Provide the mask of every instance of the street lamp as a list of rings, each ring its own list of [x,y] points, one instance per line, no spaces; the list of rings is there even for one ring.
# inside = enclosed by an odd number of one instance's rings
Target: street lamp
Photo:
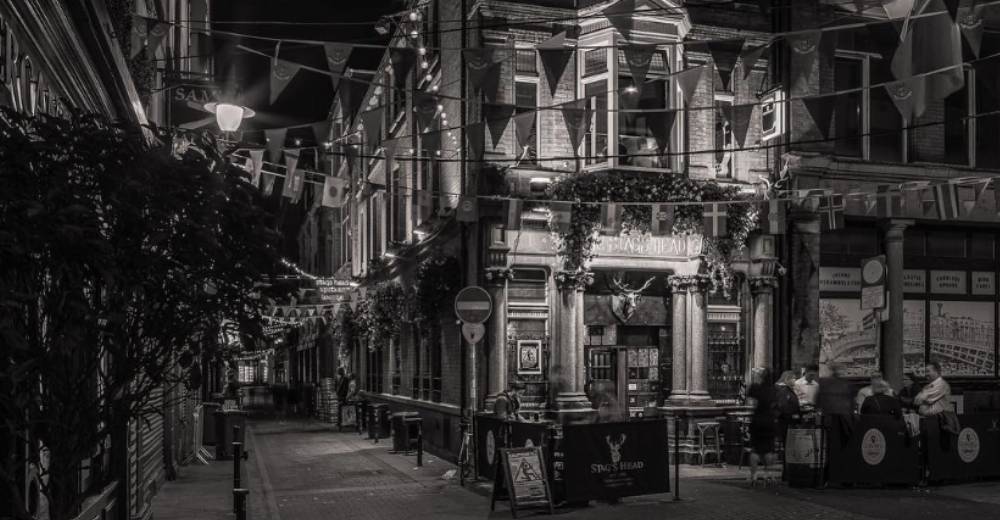
[[[254,117],[255,113],[253,110],[243,106],[222,102],[210,102],[205,105],[205,110],[215,114],[218,125],[223,132],[236,132],[240,126],[243,119],[248,119]]]

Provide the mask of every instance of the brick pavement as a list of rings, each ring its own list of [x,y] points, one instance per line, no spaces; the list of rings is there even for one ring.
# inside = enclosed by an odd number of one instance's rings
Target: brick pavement
[[[340,433],[326,424],[300,420],[254,420],[247,439],[252,459],[246,467],[251,496],[250,518],[257,520],[382,519],[402,520],[482,518],[511,518],[506,502],[501,502],[496,512],[489,514],[488,486],[479,486],[480,491],[460,488],[455,481],[440,478],[455,466],[428,455],[423,468],[415,468],[415,457],[389,453],[386,441],[376,444],[353,433]],[[987,482],[926,489],[854,489],[800,490],[782,486],[748,489],[742,479],[744,474],[731,468],[682,467],[681,495],[687,500],[673,504],[670,494],[628,498],[616,505],[597,503],[582,509],[557,510],[557,514],[573,518],[629,520],[665,517],[696,520],[724,518],[759,519],[932,520],[944,518],[998,518],[1000,482]],[[154,519],[230,520],[231,461],[183,468],[179,480],[167,484],[154,502]]]

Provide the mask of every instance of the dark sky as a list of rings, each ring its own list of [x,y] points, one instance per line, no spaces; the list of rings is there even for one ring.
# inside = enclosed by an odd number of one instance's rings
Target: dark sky
[[[373,27],[380,15],[399,11],[405,7],[405,0],[215,0],[212,4],[213,29],[269,37],[362,43],[385,43],[385,39],[376,34]],[[270,61],[262,56],[237,51],[233,61],[236,81],[243,93],[243,102],[261,115],[251,121],[246,129],[258,129],[306,124],[325,118],[332,102],[334,80],[329,76],[301,70],[273,105],[269,101]],[[326,60],[322,47],[290,43],[282,43],[280,58],[325,70]],[[380,54],[370,49],[354,50],[349,65],[357,67],[369,66]],[[240,44],[273,54],[275,42],[243,39]],[[264,24],[278,21],[292,24]],[[228,21],[257,23],[223,23]]]

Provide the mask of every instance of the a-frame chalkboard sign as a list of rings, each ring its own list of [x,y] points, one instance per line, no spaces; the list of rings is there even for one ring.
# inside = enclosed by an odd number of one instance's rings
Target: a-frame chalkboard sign
[[[546,508],[551,515],[555,512],[545,467],[542,447],[526,447],[521,448],[498,449],[499,453],[495,463],[495,477],[491,503],[491,512],[493,511],[498,500],[509,500],[513,517],[517,518],[519,509]]]

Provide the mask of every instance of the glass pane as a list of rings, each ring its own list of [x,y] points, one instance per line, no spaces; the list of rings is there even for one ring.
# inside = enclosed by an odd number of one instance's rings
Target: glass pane
[[[870,160],[893,162],[901,162],[903,157],[903,124],[902,117],[885,88],[872,88],[870,92],[871,107],[870,112]],[[872,66],[876,67],[879,62],[872,60]]]
[[[607,72],[607,49],[589,49],[584,55],[584,75],[587,76],[594,75]]]
[[[866,319],[866,315],[871,316],[870,312],[861,310],[858,299],[821,299],[819,303],[821,348],[819,356],[819,365],[829,367],[833,364],[841,365],[844,376],[855,377],[868,376],[878,369],[878,350],[875,344],[876,335],[871,318]]]
[[[930,232],[927,238],[927,255],[932,257],[963,258],[966,256],[965,245],[965,233]]]
[[[836,96],[835,113],[835,133],[836,139],[835,148],[837,155],[856,156],[861,156],[862,152],[861,138],[862,128],[862,91],[853,91]],[[835,87],[837,91],[861,87],[863,82],[863,61],[857,59],[843,58],[837,57],[835,65]]]
[[[516,53],[516,61],[515,70],[517,73],[532,74],[536,74],[537,70],[536,51],[533,49],[519,49],[515,51]]]
[[[667,58],[666,50],[656,50],[653,54],[650,61],[649,70],[649,74],[666,74],[670,73]],[[618,63],[620,71],[630,71],[628,61],[626,57],[625,51],[620,49],[618,52]]]
[[[843,254],[854,255],[874,255],[879,253],[879,233],[877,229],[849,228],[844,230],[842,236],[842,250]]]
[[[519,113],[536,110],[537,106],[537,84],[532,82],[517,82],[515,85],[515,113]],[[537,118],[535,118],[529,130],[527,138],[527,150],[528,154],[525,158],[529,163],[533,163],[537,157]],[[522,136],[518,134],[518,142]],[[520,157],[521,151],[518,154]]]
[[[994,255],[994,239],[993,235],[982,233],[973,233],[969,243],[969,257],[977,259],[993,259]]]
[[[944,376],[992,376],[994,371],[994,331],[995,315],[994,302],[931,301],[929,311],[930,331],[929,342],[931,359],[940,362]]]
[[[733,137],[731,122],[726,119],[724,110],[733,104],[731,100],[716,100],[717,109],[715,112],[715,132],[714,139],[716,176],[720,177],[732,177]]]
[[[976,119],[976,166],[987,168],[1000,168],[1000,111],[1000,67],[1000,63],[996,60],[984,60],[976,63],[976,113],[979,114]]]
[[[907,229],[904,235],[904,252],[905,256],[917,256],[921,257],[925,255],[924,242],[925,233],[919,230]]]
[[[965,87],[947,97],[944,102],[944,126],[945,162],[955,164],[969,164],[968,149],[969,145],[968,132],[969,121],[968,116],[969,109],[968,104],[968,91]]]
[[[608,121],[607,82],[602,81],[585,84],[584,96],[589,99],[593,113],[590,129],[587,134],[584,147],[585,165],[596,164],[607,160],[608,148]]]
[[[925,302],[921,300],[905,300],[904,305],[904,346],[903,350],[904,362],[904,372],[922,372],[925,359],[925,321],[926,317]]]
[[[649,127],[654,121],[644,110],[664,110],[667,106],[667,80],[661,79],[646,82],[641,91],[630,91],[629,87],[633,87],[633,79],[628,76],[620,76],[619,81],[619,98],[622,109],[619,113],[619,135],[618,150],[619,160],[622,165],[656,168],[666,168],[669,164],[668,158],[669,144],[665,145],[663,156],[659,152],[659,145]]]

